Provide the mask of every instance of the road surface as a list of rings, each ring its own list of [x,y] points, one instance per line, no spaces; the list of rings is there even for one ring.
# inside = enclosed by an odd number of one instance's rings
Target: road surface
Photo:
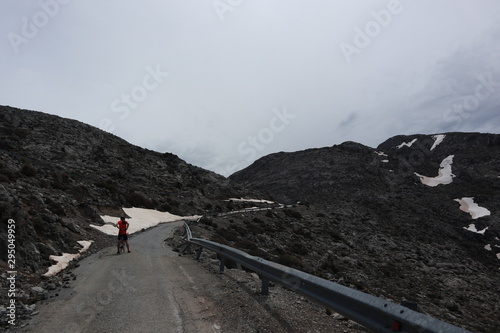
[[[129,241],[132,252],[116,255],[116,246],[105,249],[82,260],[73,273],[77,276],[72,288],[61,290],[58,296],[37,307],[39,314],[33,317],[29,324],[15,332],[44,333],[62,332],[66,333],[117,332],[217,333],[226,332],[287,332],[357,332],[347,320],[326,314],[325,310],[292,292],[280,287],[273,287],[270,296],[259,295],[260,281],[256,275],[241,270],[227,269],[224,274],[217,274],[218,262],[205,255],[203,264],[188,256],[180,256],[165,245],[164,241],[176,227],[181,226],[183,222],[174,222],[161,225],[132,236]]]
[[[111,247],[81,261],[80,265],[74,272],[77,277],[73,290],[40,307],[40,312],[22,332],[50,332],[194,332],[218,332],[220,328],[212,312],[213,306],[200,291],[208,284],[219,284],[216,277],[198,266],[193,259],[181,257],[163,244],[172,229],[183,222],[176,222],[162,225],[131,237],[129,242],[132,252],[116,255],[116,247]]]

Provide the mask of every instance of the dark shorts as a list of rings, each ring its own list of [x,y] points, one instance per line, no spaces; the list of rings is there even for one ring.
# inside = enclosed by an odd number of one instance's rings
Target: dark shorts
[[[126,234],[118,234],[118,240],[126,240],[124,241],[128,240],[128,235]]]

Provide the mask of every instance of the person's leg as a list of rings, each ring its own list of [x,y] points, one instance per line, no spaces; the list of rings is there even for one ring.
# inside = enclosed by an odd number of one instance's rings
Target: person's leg
[[[121,253],[120,252],[120,243],[121,239],[120,235],[118,235],[117,248],[117,254]]]
[[[128,235],[124,235],[124,239],[128,252],[130,252],[130,249],[128,241]]]

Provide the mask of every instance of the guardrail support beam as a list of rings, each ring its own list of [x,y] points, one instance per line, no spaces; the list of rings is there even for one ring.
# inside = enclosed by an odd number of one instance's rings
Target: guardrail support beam
[[[196,259],[198,261],[200,260],[201,254],[203,249],[204,248],[200,246],[197,250],[196,253],[197,254]]]
[[[223,273],[224,272],[225,264],[225,258],[226,257],[222,256],[221,255],[220,260],[219,273]]]
[[[265,296],[269,295],[269,279],[264,277],[261,277],[262,282],[261,291],[261,295],[265,295]]]

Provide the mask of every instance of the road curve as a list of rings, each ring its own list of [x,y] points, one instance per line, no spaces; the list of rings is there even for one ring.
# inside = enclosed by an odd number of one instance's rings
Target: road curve
[[[219,282],[214,276],[201,268],[192,259],[181,257],[163,244],[165,240],[175,227],[179,226],[183,222],[176,222],[161,225],[131,237],[130,244],[132,252],[118,255],[115,247],[110,247],[84,259],[74,272],[77,278],[72,289],[49,302],[39,307],[39,314],[21,332],[51,333],[56,332],[159,332],[220,332],[220,326],[216,321],[217,316],[212,313],[214,307],[208,298],[199,292],[208,286],[212,287]]]

